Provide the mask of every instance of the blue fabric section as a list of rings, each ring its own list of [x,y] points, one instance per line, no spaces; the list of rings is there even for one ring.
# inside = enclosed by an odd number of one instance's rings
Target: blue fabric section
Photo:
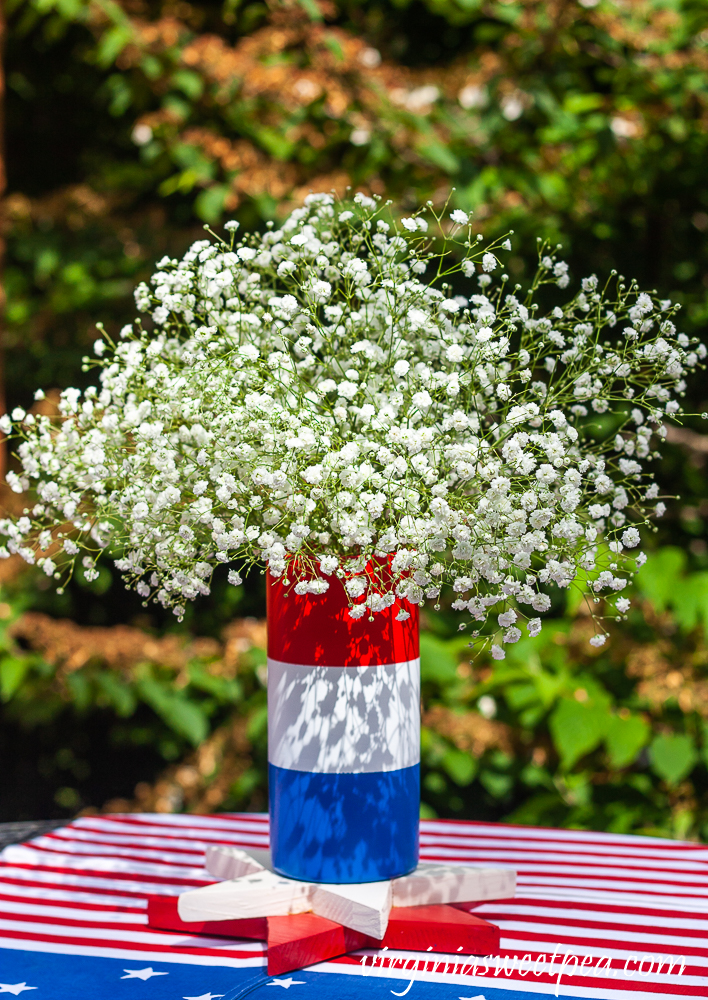
[[[237,969],[220,966],[189,965],[144,958],[137,953],[135,957],[116,959],[17,951],[0,947],[0,984],[17,987],[24,983],[26,987],[18,991],[0,989],[3,998],[18,995],[24,1000],[185,1000],[218,1000],[243,1000],[247,997],[259,1000],[344,1000],[391,1000],[405,991],[411,981],[403,976],[399,978],[296,971],[269,978],[264,969]],[[482,985],[461,985],[415,981],[405,994],[408,1000],[455,1000],[459,997],[492,1000],[545,1000],[554,995],[554,987],[547,987],[545,993],[504,988],[503,977]],[[128,970],[142,970],[147,968],[164,974],[146,978],[123,978]],[[583,996],[576,994],[572,1000],[583,1000]],[[567,997],[561,990],[560,994],[561,1000]]]
[[[282,874],[301,880],[335,883],[352,883],[382,880],[407,874],[417,866],[420,788],[419,765],[387,772],[329,774],[289,770],[269,764],[270,837],[274,867]]]
[[[481,986],[478,978],[477,985],[466,985],[430,982],[406,979],[300,971],[288,973],[274,979],[264,973],[255,977],[246,984],[226,994],[223,1000],[266,1000],[276,990],[262,989],[270,984],[281,985],[294,993],[288,995],[287,1000],[295,1000],[299,996],[304,1000],[388,1000],[405,995],[408,1000],[489,1000],[548,1000],[555,997],[555,989],[551,985],[546,993],[523,991],[503,987],[499,980],[494,981],[494,987]],[[590,1000],[585,994],[576,994],[572,1000]],[[568,996],[561,992],[558,1000],[571,1000]]]
[[[23,1000],[180,1000],[184,997],[201,997],[205,994],[237,995],[258,974],[265,976],[259,969],[180,964],[145,957],[139,953],[129,958],[104,958],[17,951],[0,947],[0,987],[4,984],[16,987],[24,982],[29,989],[22,989],[16,994]],[[142,972],[147,978],[136,977],[134,972],[150,969],[158,975]],[[0,989],[3,1000],[11,1000],[12,992]]]

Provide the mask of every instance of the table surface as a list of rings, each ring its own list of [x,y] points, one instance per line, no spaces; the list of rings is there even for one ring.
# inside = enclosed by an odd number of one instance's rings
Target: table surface
[[[0,849],[8,845],[24,841],[66,825],[66,820],[34,820],[16,822],[0,823]]]
[[[146,926],[146,897],[151,894],[174,894],[213,881],[203,867],[205,848],[210,842],[257,848],[268,846],[268,817],[255,814],[204,816],[138,814],[84,817],[69,824],[4,824],[0,837],[14,841],[0,853],[0,994],[21,995],[31,989],[36,1000],[134,1000],[234,1000],[272,986],[303,993],[303,999],[409,996],[412,1000],[515,1000],[535,995],[639,1000],[659,996],[708,996],[708,847],[693,843],[632,836],[453,821],[421,821],[421,859],[515,868],[518,874],[517,897],[475,906],[474,912],[501,927],[501,955],[490,960],[397,952],[360,952],[272,980],[265,974],[264,944],[152,930]]]

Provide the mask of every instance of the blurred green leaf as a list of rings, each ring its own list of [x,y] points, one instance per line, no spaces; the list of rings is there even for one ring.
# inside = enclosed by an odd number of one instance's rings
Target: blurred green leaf
[[[646,745],[650,736],[650,728],[648,724],[640,715],[630,715],[626,717],[618,715],[613,715],[608,718],[605,734],[605,742],[610,760],[611,768],[623,768],[632,763],[641,749]]]
[[[496,771],[488,769],[483,769],[480,773],[480,780],[482,784],[492,797],[496,799],[501,799],[507,796],[513,786],[514,780],[512,775],[500,773]]]
[[[105,32],[101,37],[96,49],[96,58],[99,65],[106,67],[110,66],[127,45],[133,41],[133,32],[129,26],[122,25],[116,25]]]
[[[7,655],[3,655],[0,659],[0,696],[5,702],[10,700],[20,687],[31,666],[31,660],[28,656],[21,658]]]
[[[606,704],[588,701],[580,702],[572,698],[562,698],[551,715],[549,724],[554,743],[560,754],[562,768],[568,770],[583,756],[598,747],[607,730],[608,717]]]
[[[675,589],[668,603],[672,607],[677,622],[685,631],[690,631],[699,625],[708,633],[708,572],[692,574],[677,582]]]
[[[197,73],[191,70],[181,69],[175,72],[172,77],[172,85],[182,90],[190,99],[195,100],[200,97],[204,89],[204,83],[202,77]]]
[[[247,731],[248,739],[254,743],[263,738],[267,733],[267,706],[263,705],[254,711],[251,715],[249,719]]]
[[[427,632],[422,632],[420,639],[421,678],[423,682],[429,681],[444,685],[456,680],[457,672],[458,658],[451,643],[435,637]]]
[[[137,684],[137,689],[140,696],[163,720],[174,732],[188,740],[196,746],[206,738],[209,730],[208,720],[197,704],[189,700],[185,695],[171,690],[169,686],[151,678],[143,678]]]
[[[417,150],[420,156],[434,165],[451,174],[456,174],[460,168],[459,160],[449,148],[438,141],[431,139],[418,145]]]
[[[83,671],[75,671],[68,675],[66,683],[72,697],[74,705],[81,714],[89,711],[92,705],[92,686],[88,677]]]
[[[636,582],[639,589],[651,602],[658,612],[664,611],[671,601],[676,588],[683,574],[687,560],[687,556],[684,550],[671,546],[666,546],[657,552],[653,553],[637,575]]]
[[[465,786],[471,783],[475,776],[478,767],[477,763],[471,755],[460,750],[454,749],[450,749],[444,755],[441,762],[443,768],[449,776],[457,785]]]
[[[137,698],[131,687],[110,671],[102,670],[96,674],[96,683],[99,690],[103,693],[118,715],[125,718],[129,717],[134,713],[137,703]]]
[[[200,192],[195,201],[195,213],[206,222],[213,224],[217,222],[223,213],[224,203],[229,191],[228,185],[213,185]]]
[[[197,663],[192,663],[189,667],[190,684],[197,688],[213,695],[221,701],[231,703],[237,703],[243,696],[243,689],[237,680],[216,675],[210,674]]]
[[[698,755],[691,736],[679,734],[666,734],[655,737],[649,748],[649,756],[653,770],[662,778],[671,784],[676,784],[688,775],[698,761]]]
[[[315,0],[298,0],[299,4],[312,20],[316,22],[319,22],[323,20],[322,14]]]

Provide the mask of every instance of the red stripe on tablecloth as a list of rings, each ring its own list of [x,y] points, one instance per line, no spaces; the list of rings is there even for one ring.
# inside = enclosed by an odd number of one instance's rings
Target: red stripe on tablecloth
[[[104,869],[95,869],[83,868],[79,871],[83,877],[105,878],[109,876],[118,881],[133,881],[138,875],[140,880],[158,885],[176,885],[188,887],[201,887],[208,884],[212,884],[214,880],[210,878],[205,880],[182,878],[178,879],[146,873],[122,872],[109,872]],[[13,864],[13,867],[30,871],[45,872],[58,875],[65,874],[77,875],[77,870],[69,867],[42,865]]]
[[[137,915],[146,914],[146,907],[129,906],[124,904],[112,906],[84,901],[78,902],[74,900],[33,897],[27,894],[21,895],[14,895],[2,891],[2,885],[0,881],[0,910],[14,903],[35,902],[49,906],[70,908],[101,912],[109,912],[132,913]],[[46,890],[47,886],[43,884],[42,888]]]
[[[132,851],[123,851],[111,845],[95,844],[93,845],[80,841],[85,850],[67,851],[65,844],[58,844],[56,848],[43,843],[33,843],[25,846],[32,850],[46,854],[51,858],[53,855],[65,858],[73,853],[78,859],[83,857],[113,859],[117,861],[133,861],[147,864],[152,863],[161,868],[173,868],[182,870],[186,869],[193,870],[199,866],[195,864],[189,865],[167,859],[161,860],[153,856],[160,853],[156,850],[151,849],[141,852],[139,848]],[[202,850],[198,855],[193,852],[190,856],[203,861],[204,854]]]
[[[639,933],[639,928],[648,932],[648,928],[641,925],[630,925],[618,922],[576,918],[563,917],[563,926],[596,930],[614,931],[618,933],[631,930],[635,933]],[[675,934],[682,937],[689,938],[693,937],[706,941],[706,954],[708,954],[708,922],[705,928],[674,928],[663,926],[660,931],[665,934]],[[513,921],[523,922],[524,918],[519,915],[512,915],[501,913],[491,914],[486,910],[484,919],[497,923],[509,924]],[[527,923],[557,925],[559,916],[544,916],[534,915],[526,917]]]
[[[98,947],[124,950],[158,952],[167,954],[202,955],[211,955],[218,954],[219,956],[242,959],[258,958],[264,955],[264,949],[234,951],[223,947],[223,938],[218,950],[214,947],[175,945],[162,945],[154,943],[142,943],[129,940],[103,940],[92,938],[73,937],[8,930],[2,930],[2,936],[15,940],[28,940],[56,944],[64,944],[76,947],[94,948]]]
[[[38,843],[50,842],[56,846],[57,850],[62,846],[65,851],[73,848],[78,851],[82,847],[86,847],[87,851],[96,846],[109,847],[119,853],[124,846],[128,850],[134,850],[156,853],[167,850],[170,855],[191,857],[189,858],[202,857],[204,853],[204,841],[195,841],[193,846],[187,847],[177,846],[171,843],[165,844],[163,838],[153,837],[141,837],[131,843],[129,835],[121,835],[120,841],[117,835],[95,833],[87,833],[80,836],[69,836],[50,833],[32,842],[32,846],[36,848]]]
[[[40,890],[52,889],[85,893],[92,893],[98,895],[116,896],[122,898],[133,895],[139,899],[146,898],[150,894],[155,893],[159,894],[159,890],[150,885],[138,891],[123,887],[119,889],[114,889],[109,886],[103,887],[94,885],[88,880],[82,880],[72,872],[71,876],[80,884],[75,885],[68,881],[54,882],[47,880],[36,880],[29,878],[20,878],[15,875],[7,875],[0,861],[0,884],[6,884],[21,888],[32,888]],[[174,883],[169,883],[169,888],[177,891],[182,887]],[[100,881],[110,881],[103,876]],[[16,870],[16,866],[12,866],[12,870]],[[32,872],[35,869],[27,869]],[[168,887],[162,885],[163,889]]]

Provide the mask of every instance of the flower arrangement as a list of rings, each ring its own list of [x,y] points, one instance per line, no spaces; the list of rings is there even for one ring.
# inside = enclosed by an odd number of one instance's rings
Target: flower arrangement
[[[237,222],[226,223],[227,239],[199,240],[179,261],[163,258],[149,284],[136,288],[136,307],[152,321],[125,326],[115,344],[103,329],[95,345],[100,385],[63,391],[57,416],[36,416],[19,408],[0,420],[0,430],[22,438],[16,453],[23,469],[6,477],[15,491],[35,490],[37,502],[19,518],[0,521],[7,542],[0,555],[19,554],[62,584],[79,561],[90,580],[99,554],[109,549],[129,586],[182,616],[186,601],[208,593],[215,565],[260,563],[300,594],[319,594],[341,579],[354,618],[375,614],[400,598],[415,605],[437,600],[446,585],[497,659],[521,636],[520,624],[535,636],[551,603],[547,588],[580,585],[614,613],[625,614],[630,602],[621,593],[643,560],[638,527],[665,510],[649,468],[665,415],[679,413],[685,373],[706,357],[706,348],[675,330],[675,307],[614,275],[603,287],[593,275],[569,301],[545,307],[549,285],[568,288],[568,265],[540,243],[538,270],[527,292],[511,286],[500,259],[512,248],[508,238],[485,246],[465,212],[425,208],[397,222],[388,205],[358,193],[350,203],[314,193],[279,226],[236,240]],[[228,580],[238,586],[240,573],[232,567]],[[593,643],[605,641],[601,625]]]

